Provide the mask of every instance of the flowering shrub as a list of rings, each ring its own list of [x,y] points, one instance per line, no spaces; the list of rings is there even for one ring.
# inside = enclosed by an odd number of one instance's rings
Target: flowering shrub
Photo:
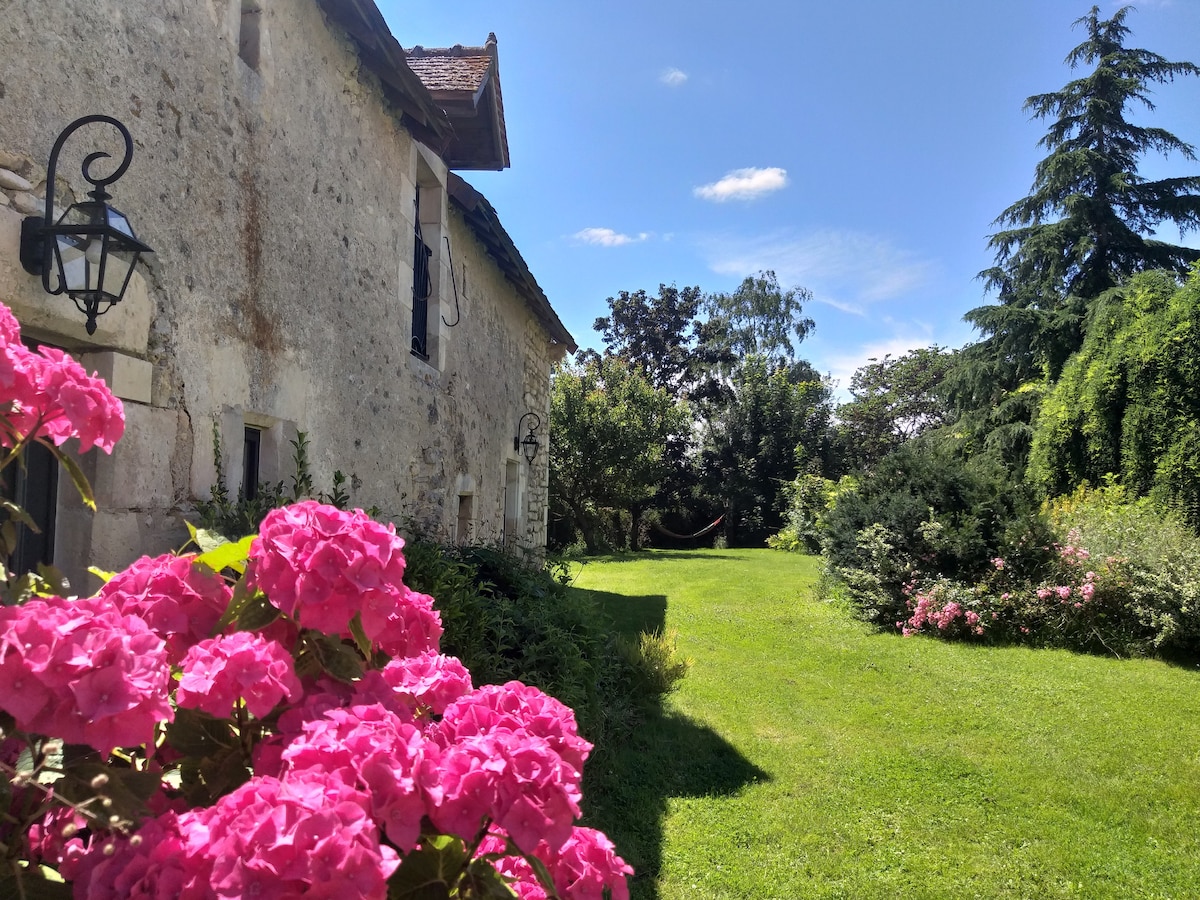
[[[92,598],[35,597],[0,609],[0,767],[0,896],[140,898],[336,897],[342,900],[442,897],[628,898],[627,867],[603,835],[577,826],[582,768],[592,746],[579,735],[572,709],[518,681],[475,688],[464,665],[437,652],[441,626],[431,598],[404,586],[403,539],[362,514],[308,502],[271,512],[256,540],[191,556],[139,560]],[[9,405],[9,447],[28,439],[11,423],[51,421],[26,393]],[[84,441],[113,431],[86,416],[65,430]],[[86,404],[59,404],[68,423]],[[0,333],[14,335],[16,326],[0,315]],[[42,877],[53,872],[68,885]]]

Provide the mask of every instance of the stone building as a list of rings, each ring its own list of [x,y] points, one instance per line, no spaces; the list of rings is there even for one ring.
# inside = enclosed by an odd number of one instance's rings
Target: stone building
[[[553,361],[576,348],[492,208],[457,172],[509,166],[495,37],[481,47],[404,51],[369,0],[15,0],[5,4],[0,36],[0,299],[16,312],[26,338],[64,348],[106,378],[125,404],[127,433],[110,458],[96,451],[81,460],[95,490],[99,512],[84,510],[67,479],[55,486],[51,469],[27,471],[22,488],[30,507],[41,497],[53,542],[44,552],[81,587],[86,564],[111,569],[184,543],[186,519],[222,477],[230,492],[292,477],[296,435],[305,433],[314,488],[329,490],[335,469],[347,473],[352,505],[376,506],[404,526],[449,539],[507,543],[539,554],[545,543],[549,371]],[[49,150],[67,123],[99,112],[126,124],[135,143],[131,165],[109,192],[153,253],[140,262],[124,300],[99,318],[93,335],[69,298],[49,295],[18,260],[22,219],[42,212]],[[57,172],[55,205],[63,209],[89,189],[80,174],[83,156],[99,150],[122,156],[115,130],[98,123],[79,130],[66,144]],[[542,448],[530,464],[514,440],[532,429]],[[219,438],[224,472],[217,472],[214,435]]]

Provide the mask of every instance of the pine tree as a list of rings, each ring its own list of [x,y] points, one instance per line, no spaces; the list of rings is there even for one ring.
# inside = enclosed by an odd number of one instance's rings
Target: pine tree
[[[1148,181],[1138,175],[1138,161],[1149,151],[1196,160],[1194,148],[1164,129],[1138,125],[1126,118],[1126,108],[1140,106],[1153,111],[1150,85],[1172,82],[1176,76],[1200,74],[1200,67],[1188,62],[1172,62],[1150,51],[1126,47],[1128,6],[1102,21],[1097,6],[1074,24],[1086,28],[1087,38],[1065,58],[1071,69],[1090,64],[1092,71],[1055,92],[1028,97],[1024,107],[1034,118],[1055,120],[1039,143],[1049,153],[1037,166],[1031,194],[1006,209],[994,223],[1003,227],[988,243],[996,252],[995,265],[980,274],[989,288],[997,291],[999,303],[974,309],[965,317],[986,335],[970,354],[979,364],[974,392],[978,401],[995,401],[995,387],[1012,388],[1040,375],[1056,378],[1067,358],[1082,345],[1087,303],[1135,272],[1165,268],[1183,274],[1200,252],[1149,237],[1160,224],[1172,222],[1183,232],[1200,226],[1200,175]]]

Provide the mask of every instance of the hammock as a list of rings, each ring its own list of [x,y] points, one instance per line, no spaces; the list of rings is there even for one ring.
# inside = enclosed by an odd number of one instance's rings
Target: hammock
[[[654,523],[653,527],[659,532],[668,537],[677,540],[689,540],[701,537],[707,534],[713,530],[722,522],[724,515],[720,515],[714,522],[695,533],[691,535],[680,535],[665,528],[658,523]]]

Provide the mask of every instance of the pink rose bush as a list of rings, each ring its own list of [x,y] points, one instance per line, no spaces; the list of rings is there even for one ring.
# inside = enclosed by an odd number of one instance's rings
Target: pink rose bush
[[[404,585],[403,538],[364,514],[307,501],[270,512],[237,566],[240,578],[213,571],[230,563],[229,546],[196,555],[144,557],[116,575],[93,597],[22,596],[0,610],[0,769],[11,782],[0,798],[0,841],[25,864],[12,870],[37,896],[40,866],[58,871],[78,900],[256,898],[380,900],[426,888],[454,898],[627,898],[629,868],[600,833],[579,826],[582,770],[592,746],[580,736],[572,709],[520,682],[476,687],[462,662],[439,653],[441,623],[431,598]],[[69,438],[110,451],[124,424],[119,402],[63,353],[33,353],[20,344],[16,320],[0,305],[0,416],[11,463],[32,439],[56,448]]]
[[[972,586],[941,577],[924,581],[918,575],[907,587],[909,617],[896,622],[897,629],[906,636],[924,633],[945,638],[975,640],[1030,640],[1042,636],[1049,643],[1061,643],[1066,637],[1072,646],[1087,646],[1107,621],[1117,619],[1116,610],[1130,589],[1125,560],[1112,558],[1094,562],[1088,548],[1081,546],[1078,532],[1069,533],[1067,543],[1048,548],[1051,563],[1048,570],[1041,571],[1039,581],[1034,581],[999,557],[994,558],[986,579]]]

